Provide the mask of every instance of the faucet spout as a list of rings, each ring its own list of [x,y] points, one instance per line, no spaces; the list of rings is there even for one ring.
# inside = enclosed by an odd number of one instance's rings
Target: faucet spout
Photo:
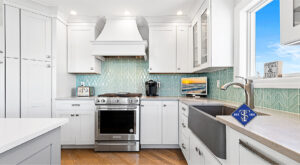
[[[252,109],[254,109],[255,108],[254,103],[254,92],[253,81],[251,80],[245,79],[246,81],[245,85],[237,82],[232,82],[224,84],[221,88],[221,90],[227,90],[229,86],[235,85],[240,87],[245,90],[246,104]]]

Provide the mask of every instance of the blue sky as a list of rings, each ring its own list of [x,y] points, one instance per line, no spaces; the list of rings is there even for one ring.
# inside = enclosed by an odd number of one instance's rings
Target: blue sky
[[[300,73],[300,46],[288,46],[280,45],[280,17],[279,0],[275,0],[260,10],[256,14],[256,71],[259,72],[262,77],[263,73],[263,64],[267,62],[278,61],[283,61],[283,74],[292,73]]]

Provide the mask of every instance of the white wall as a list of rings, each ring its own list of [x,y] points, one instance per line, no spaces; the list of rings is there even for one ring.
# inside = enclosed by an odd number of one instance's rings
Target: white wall
[[[53,33],[53,59],[54,57],[53,64],[53,95],[54,98],[59,97],[66,97],[71,96],[71,91],[76,85],[76,76],[68,73],[68,62],[67,41],[67,27],[63,22],[59,20],[54,18],[53,23],[53,28],[54,26]]]

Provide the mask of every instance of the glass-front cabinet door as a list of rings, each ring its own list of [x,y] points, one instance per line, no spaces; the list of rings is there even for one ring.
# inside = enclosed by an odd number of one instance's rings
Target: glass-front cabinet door
[[[193,65],[194,71],[205,68],[209,67],[209,63],[210,59],[209,54],[209,4],[210,0],[206,0],[203,4],[193,22]]]
[[[296,44],[298,45],[300,41],[300,0],[280,0],[280,40],[281,44],[289,45],[292,44]]]
[[[201,15],[201,64],[206,64],[208,61],[208,20],[207,9],[205,9],[203,13]]]

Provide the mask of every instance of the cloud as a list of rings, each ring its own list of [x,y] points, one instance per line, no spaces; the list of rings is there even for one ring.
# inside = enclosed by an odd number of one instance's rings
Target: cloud
[[[278,43],[274,43],[276,44],[272,44],[268,45],[268,48],[273,49],[271,52],[273,54],[279,57],[287,58],[291,58],[295,60],[300,59],[300,46],[296,45],[289,46],[285,45],[281,45]]]

